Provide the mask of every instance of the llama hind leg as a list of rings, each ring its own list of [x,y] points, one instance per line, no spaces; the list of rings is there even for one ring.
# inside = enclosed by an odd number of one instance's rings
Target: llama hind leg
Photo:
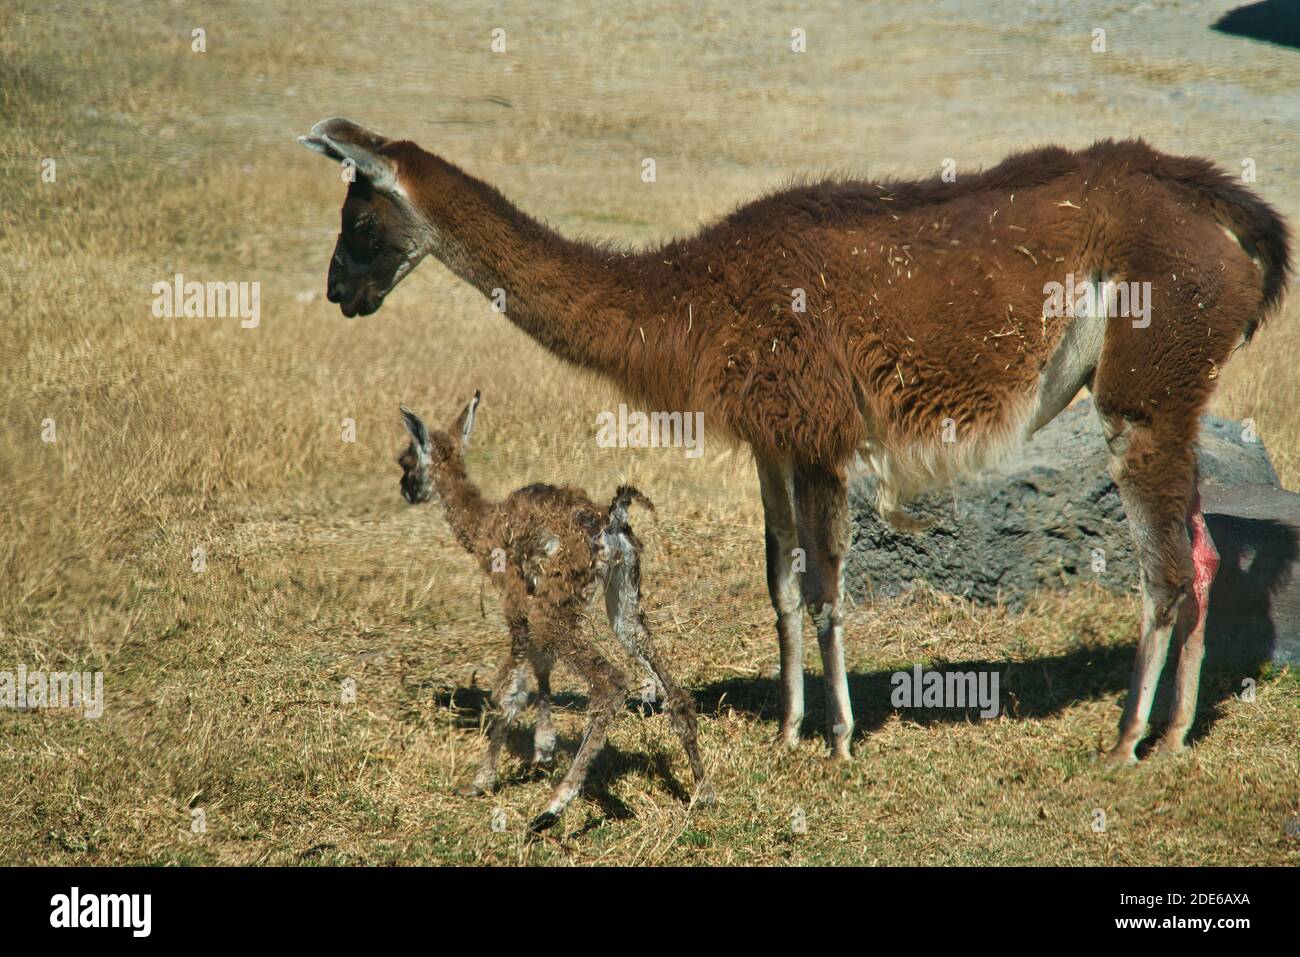
[[[529,655],[538,686],[538,696],[537,700],[538,714],[534,731],[534,745],[533,764],[547,768],[553,764],[556,741],[556,734],[551,712],[550,689],[550,677],[554,662],[553,656],[548,652],[534,649]]]
[[[1203,650],[1205,605],[1217,561],[1196,498],[1196,445],[1200,413],[1209,403],[1221,369],[1239,343],[1242,332],[1258,304],[1258,294],[1217,278],[1221,255],[1236,255],[1219,231],[1207,228],[1192,262],[1179,262],[1177,270],[1170,269],[1165,246],[1140,242],[1130,244],[1124,269],[1131,279],[1151,275],[1143,321],[1107,319],[1101,356],[1094,374],[1093,393],[1110,449],[1110,468],[1120,492],[1133,537],[1142,588],[1142,627],[1132,681],[1111,762],[1134,762],[1135,748],[1146,731],[1154,695],[1175,632],[1181,644],[1172,716],[1164,748],[1178,747],[1194,716]],[[1184,622],[1193,621],[1191,629],[1179,628],[1180,611]]]
[[[848,547],[848,520],[847,487],[845,478],[821,467],[796,470],[794,481],[799,540],[805,552],[806,566],[802,579],[803,598],[816,626],[823,666],[826,707],[827,737],[833,759],[848,759],[854,724],[847,680],[844,649],[843,566]]]
[[[1204,656],[1205,627],[1208,615],[1208,598],[1219,563],[1219,554],[1209,534],[1201,507],[1199,494],[1195,494],[1188,524],[1191,534],[1191,552],[1193,568],[1193,582],[1180,621],[1184,629],[1180,642],[1174,695],[1169,722],[1156,748],[1163,753],[1177,753],[1185,749],[1185,739],[1195,717],[1201,669]]]
[[[1193,584],[1193,565],[1186,521],[1195,489],[1194,449],[1186,442],[1177,440],[1183,430],[1159,429],[1151,425],[1104,417],[1111,454],[1111,468],[1126,511],[1137,554],[1142,602],[1141,632],[1127,700],[1121,717],[1117,742],[1107,755],[1109,763],[1135,763],[1137,746],[1146,733],[1155,692],[1167,658],[1171,638],[1183,599]]]
[[[793,504],[793,483],[787,466],[759,460],[758,470],[765,522],[766,571],[770,599],[777,616],[777,632],[779,645],[781,694],[781,725],[775,741],[782,745],[793,748],[799,742],[805,707],[803,660],[803,599],[795,564],[795,554],[799,543]]]
[[[556,787],[545,809],[530,822],[529,831],[536,834],[553,826],[570,803],[581,791],[586,779],[590,764],[604,746],[612,719],[626,704],[628,681],[622,670],[607,660],[594,644],[579,636],[577,622],[565,626],[565,634],[548,643],[557,649],[560,658],[586,678],[591,688],[589,719],[571,767]]]
[[[666,702],[670,723],[687,756],[695,784],[695,802],[707,806],[716,803],[716,794],[707,777],[698,742],[698,730],[696,712],[689,695],[676,684],[662,662],[656,649],[649,642],[649,633],[642,633],[642,658],[665,690]]]
[[[606,606],[611,626],[620,643],[650,674],[663,691],[670,722],[688,757],[696,787],[695,799],[698,804],[707,805],[715,804],[716,796],[707,780],[698,742],[698,729],[695,709],[690,697],[676,684],[651,638],[644,612],[640,606],[640,587],[639,556],[634,548],[625,549],[623,561],[612,569],[606,588]]]

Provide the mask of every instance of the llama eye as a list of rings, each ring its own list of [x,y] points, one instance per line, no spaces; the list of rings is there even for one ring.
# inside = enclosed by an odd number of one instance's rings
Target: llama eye
[[[382,239],[373,216],[365,215],[357,218],[353,223],[351,229],[347,231],[346,238],[348,246],[354,257],[372,257],[382,249]]]

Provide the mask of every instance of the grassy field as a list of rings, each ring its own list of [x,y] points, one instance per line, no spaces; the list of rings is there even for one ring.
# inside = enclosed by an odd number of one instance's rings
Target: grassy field
[[[814,15],[761,4],[670,3],[621,9],[585,0],[541,13],[520,2],[473,13],[435,3],[312,4],[10,1],[0,10],[0,668],[103,671],[106,703],[98,721],[60,710],[0,711],[0,859],[12,864],[782,864],[1262,864],[1300,861],[1283,822],[1300,812],[1300,681],[1287,671],[1265,673],[1253,704],[1234,698],[1238,675],[1207,683],[1197,745],[1186,755],[1111,771],[1093,759],[1112,740],[1136,637],[1137,601],[1087,589],[1042,598],[1018,616],[927,594],[852,611],[847,652],[861,731],[851,764],[826,763],[819,738],[821,687],[811,680],[809,737],[792,753],[774,750],[776,644],[764,582],[758,483],[744,454],[598,449],[592,424],[618,393],[553,361],[435,262],[422,266],[373,318],[346,320],[322,295],[343,189],[337,170],[293,142],[320,118],[341,113],[444,153],[563,230],[641,243],[688,231],[795,172],[847,168],[882,174],[928,174],[946,158],[975,167],[1029,144],[1141,133],[1163,149],[1207,155],[1234,169],[1253,158],[1260,192],[1300,223],[1299,55],[1209,31],[1224,3],[1162,3],[1133,12],[1092,0],[1058,11],[1021,5],[820,3]],[[722,803],[692,810],[679,797],[690,777],[664,717],[625,716],[555,838],[527,845],[522,829],[551,786],[524,773],[531,718],[516,732],[497,796],[470,802],[452,796],[479,758],[482,689],[506,644],[495,603],[435,512],[407,507],[398,494],[399,401],[443,422],[476,387],[485,395],[469,468],[494,496],[533,480],[574,481],[601,498],[629,479],[656,499],[660,519],[640,518],[652,628],[700,705],[702,745]],[[1226,372],[1216,411],[1255,421],[1287,485],[1300,484],[1300,307],[1293,303]],[[986,662],[1002,670],[1006,715],[984,724],[890,709],[887,674],[913,663]],[[261,282],[261,323],[153,317],[151,285],[179,271],[189,279]],[[583,723],[584,688],[559,673],[561,747],[571,754]],[[1088,52],[1096,26],[1107,28],[1108,53]],[[808,53],[789,52],[793,28],[807,30]],[[657,158],[658,182],[640,182],[645,156]],[[508,31],[504,54],[488,49],[494,27]],[[193,29],[206,30],[206,53],[191,51]]]

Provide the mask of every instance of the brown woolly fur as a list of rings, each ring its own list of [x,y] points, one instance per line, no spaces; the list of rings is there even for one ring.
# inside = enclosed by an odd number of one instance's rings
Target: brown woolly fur
[[[1057,414],[1082,387],[1091,387],[1110,442],[1113,469],[1133,527],[1144,582],[1143,638],[1118,751],[1126,759],[1145,730],[1152,680],[1159,675],[1178,608],[1213,563],[1192,566],[1197,515],[1193,448],[1196,426],[1223,365],[1279,302],[1288,272],[1288,230],[1274,209],[1205,160],[1165,155],[1139,140],[1103,141],[1078,152],[1052,146],[1017,154],[983,172],[911,182],[832,179],[790,186],[745,205],[693,236],[638,252],[567,239],[514,207],[498,191],[409,141],[394,141],[337,117],[316,125],[303,144],[336,159],[352,159],[362,177],[350,187],[327,293],[348,315],[371,312],[419,260],[430,253],[487,296],[504,296],[506,317],[556,355],[614,381],[651,408],[702,410],[706,425],[751,446],[758,462],[767,522],[769,584],[783,649],[783,740],[796,738],[803,712],[799,633],[804,606],[816,622],[826,672],[828,735],[836,755],[847,757],[852,718],[843,666],[840,578],[847,541],[846,472],[859,463],[879,476],[881,513],[904,528],[908,499],[989,464]],[[1076,310],[1076,284],[1140,294],[1149,311],[1144,323],[1105,308]],[[1170,734],[1190,720],[1200,653],[1192,646],[1179,665],[1181,696]],[[1065,314],[1051,313],[1046,292],[1068,282]],[[1179,642],[1197,643],[1194,623]]]
[[[494,714],[489,730],[489,745],[473,784],[459,790],[465,797],[489,793],[496,784],[498,757],[510,725],[528,700],[524,672],[530,665],[537,679],[539,715],[535,732],[535,764],[551,765],[555,743],[549,697],[550,670],[558,659],[590,682],[591,716],[577,754],[544,812],[532,821],[533,833],[550,827],[581,789],[590,763],[603,747],[612,718],[623,708],[629,687],[627,678],[582,631],[587,609],[600,590],[614,634],[664,697],[670,720],[686,751],[696,783],[696,802],[713,802],[699,750],[695,711],[690,697],[677,686],[653,644],[640,602],[640,543],[627,522],[627,510],[634,501],[653,511],[653,504],[634,487],[620,487],[608,508],[601,510],[579,489],[536,484],[517,490],[498,503],[487,502],[465,472],[462,453],[469,440],[479,399],[478,392],[446,432],[429,430],[415,412],[401,408],[412,441],[400,457],[402,494],[412,505],[440,498],[453,534],[478,563],[501,595],[512,644],[493,685]]]
[[[487,295],[497,288],[507,290],[506,315],[555,354],[608,376],[654,408],[697,408],[762,454],[843,468],[868,438],[900,447],[935,441],[938,420],[953,415],[960,431],[990,432],[1005,424],[1059,341],[1064,323],[1042,323],[1043,286],[1070,271],[1160,282],[1181,302],[1220,288],[1238,288],[1239,311],[1221,307],[1207,319],[1235,346],[1279,299],[1287,267],[1287,231],[1273,209],[1204,160],[1165,156],[1140,141],[1103,142],[1079,153],[1053,147],[1017,154],[983,173],[913,182],[825,181],[794,186],[748,204],[695,236],[637,253],[565,238],[514,207],[497,190],[407,141],[385,141],[380,154],[393,164],[411,205],[432,224],[447,264]],[[1141,361],[1155,350],[1139,342],[1118,361]],[[1184,262],[1186,278],[1178,283],[1162,265]],[[796,288],[807,293],[806,312],[791,308]],[[363,179],[351,187],[348,206],[369,190]],[[1246,251],[1221,232],[1220,225],[1235,231]]]

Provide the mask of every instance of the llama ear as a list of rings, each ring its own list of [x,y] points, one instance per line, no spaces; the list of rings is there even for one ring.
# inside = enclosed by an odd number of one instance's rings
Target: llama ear
[[[298,142],[308,149],[340,162],[351,162],[358,174],[382,192],[402,194],[396,163],[380,151],[391,141],[381,134],[341,117],[335,117],[318,122],[308,134],[298,137]]]
[[[426,426],[419,416],[405,406],[399,406],[404,424],[418,448],[427,450],[430,445],[430,437]]]
[[[470,435],[474,425],[476,410],[480,401],[480,393],[477,389],[474,395],[458,417],[453,427],[453,432],[458,431],[460,435],[462,453],[468,446]]]

